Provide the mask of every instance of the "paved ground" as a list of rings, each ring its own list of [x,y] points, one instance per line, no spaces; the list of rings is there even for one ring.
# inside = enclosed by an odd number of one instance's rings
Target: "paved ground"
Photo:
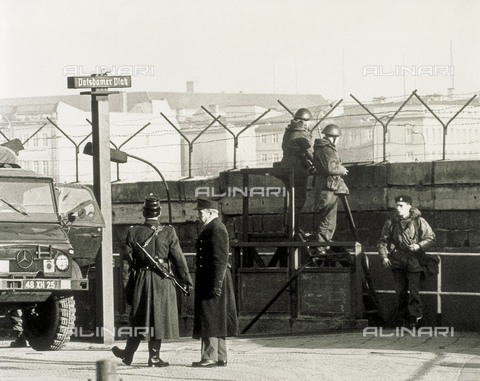
[[[217,380],[240,381],[260,380],[265,381],[350,380],[363,381],[386,380],[390,381],[403,380],[480,381],[480,333],[455,332],[447,337],[424,335],[413,337],[409,334],[396,335],[393,329],[382,331],[383,336],[377,338],[372,334],[364,336],[362,332],[335,333],[282,337],[242,337],[229,340],[229,362],[227,368],[196,369],[190,366],[192,361],[199,361],[199,341],[188,339],[165,342],[162,349],[162,358],[171,363],[170,367],[155,369],[146,366],[148,356],[146,343],[142,343],[131,366],[125,366],[109,352],[111,345],[71,342],[62,351],[50,352],[36,352],[30,348],[10,349],[7,341],[0,341],[0,380],[59,381],[96,380],[96,361],[110,359],[117,365],[118,380],[129,381],[161,379],[175,381],[195,380],[213,381]]]

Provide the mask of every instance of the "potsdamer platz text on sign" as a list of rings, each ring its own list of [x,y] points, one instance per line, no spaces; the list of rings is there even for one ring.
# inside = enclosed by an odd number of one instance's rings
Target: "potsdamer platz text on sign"
[[[67,77],[67,87],[72,89],[93,88],[124,88],[131,87],[131,76],[84,76],[80,77]]]

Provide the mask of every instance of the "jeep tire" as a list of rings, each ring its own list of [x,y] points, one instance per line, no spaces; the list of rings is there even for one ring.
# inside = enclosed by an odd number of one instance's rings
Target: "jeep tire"
[[[24,310],[23,315],[23,326],[25,336],[32,348],[38,351],[53,350],[61,349],[70,339],[74,328],[76,308],[73,296],[65,297],[67,296],[51,295],[46,301],[39,303],[32,309]]]

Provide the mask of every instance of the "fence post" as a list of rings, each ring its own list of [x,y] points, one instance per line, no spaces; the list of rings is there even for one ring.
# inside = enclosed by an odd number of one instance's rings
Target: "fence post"
[[[219,120],[217,120],[219,124],[233,136],[234,140],[234,154],[233,165],[233,169],[237,169],[237,157],[238,139],[239,135],[243,133],[246,130],[252,125],[254,124],[263,117],[269,112],[270,112],[270,109],[266,111],[245,127],[237,134],[236,135],[225,125]],[[207,109],[203,106],[200,107],[212,117],[214,118],[214,115]]]
[[[75,153],[76,171],[76,181],[78,184],[79,180],[79,145],[74,141],[56,124],[48,117],[47,116],[47,120],[57,129],[74,145],[75,149]],[[29,139],[34,136],[34,135],[40,131],[40,129],[33,134]]]
[[[445,160],[446,156],[446,136],[448,131],[448,127],[451,122],[473,101],[476,98],[477,94],[476,94],[471,98],[469,100],[449,121],[445,124],[434,112],[423,100],[420,96],[418,96],[415,91],[415,95],[417,98],[437,120],[442,126],[443,128],[443,139],[442,156],[442,160]]]
[[[285,105],[279,100],[276,101],[288,112],[293,116],[294,116],[294,113]]]
[[[320,124],[322,122],[331,114],[340,103],[342,103],[343,99],[340,99],[320,120],[314,125],[310,131],[310,133],[314,133],[313,132]]]
[[[238,145],[237,138],[233,132],[224,124],[218,119],[219,120],[217,120],[220,125],[233,136],[234,140],[234,169],[236,169],[236,148]],[[213,114],[207,109],[202,105],[201,108],[208,114],[213,118],[215,118]]]
[[[404,107],[413,96],[413,95],[417,93],[415,89],[412,93],[402,104],[388,120],[386,123],[382,123],[381,118],[379,118],[373,113],[364,105],[356,98],[351,94],[350,95],[354,100],[378,122],[383,126],[383,163],[384,163],[388,162],[386,158],[386,145],[387,141],[386,140],[388,132],[388,126],[390,123],[398,114]]]
[[[241,134],[258,121],[264,117],[267,113],[271,111],[271,109],[267,109],[266,111],[254,120],[248,124],[241,130],[238,133],[235,137],[234,139],[235,143],[235,151],[238,147],[238,138]],[[234,169],[236,169],[236,156],[235,154],[234,161]]]
[[[213,120],[207,127],[203,130],[191,141],[181,132],[179,128],[177,128],[162,112],[160,113],[174,129],[187,141],[189,148],[189,174],[188,178],[192,178],[191,171],[191,164],[193,148],[193,143],[209,128],[216,122],[217,122],[221,115],[220,115]]]

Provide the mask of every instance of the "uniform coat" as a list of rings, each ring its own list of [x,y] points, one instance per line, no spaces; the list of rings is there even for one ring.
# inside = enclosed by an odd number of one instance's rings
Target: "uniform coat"
[[[196,274],[195,285],[194,318],[193,338],[238,336],[238,324],[233,284],[228,263],[229,245],[228,231],[219,218],[215,218],[202,228],[196,243]],[[219,297],[214,295],[219,293]]]
[[[137,332],[138,336],[145,331],[143,327],[148,331],[146,338],[164,339],[177,338],[179,334],[178,316],[176,291],[173,281],[168,279],[162,279],[158,274],[148,267],[144,254],[136,244],[143,245],[153,233],[155,228],[159,227],[159,231],[148,244],[145,249],[155,260],[166,261],[174,266],[174,272],[179,282],[184,284],[193,285],[190,277],[186,260],[182,252],[176,232],[172,226],[161,225],[155,221],[130,227],[127,235],[126,244],[127,259],[130,263],[131,269],[135,271],[135,285],[130,317],[132,327],[142,327]]]
[[[340,175],[345,173],[346,168],[342,165],[334,144],[327,139],[315,139],[314,148],[313,162],[316,172],[314,190],[314,203],[318,221],[317,234],[317,240],[320,242],[326,242],[331,241],[336,229],[337,219],[338,196],[336,195],[332,185],[333,180],[340,181]]]
[[[416,208],[412,207],[410,210],[410,215],[404,219],[398,216],[393,216],[385,222],[382,231],[378,246],[379,253],[382,258],[389,258],[392,265],[392,269],[404,269],[410,272],[420,272],[425,270],[422,264],[422,257],[428,249],[435,245],[436,238],[435,234],[426,220],[421,216],[421,212]],[[421,249],[419,252],[413,252],[407,248],[412,244],[418,244]]]
[[[307,184],[309,167],[312,160],[311,135],[304,126],[304,122],[300,120],[292,120],[287,127],[283,136],[282,145],[283,155],[280,166],[294,169],[295,204],[295,208],[297,212],[301,211],[305,203],[306,199]],[[285,181],[286,179],[281,179]]]
[[[409,321],[412,317],[416,319],[423,315],[423,305],[420,294],[421,281],[424,277],[426,272],[424,265],[425,251],[432,247],[435,243],[436,236],[432,229],[425,219],[421,216],[421,212],[417,209],[412,207],[408,217],[394,216],[387,220],[384,224],[378,246],[378,250],[382,259],[387,258],[390,260],[391,266],[395,281],[395,289],[398,301],[397,326]],[[413,244],[419,244],[420,250],[412,251],[409,247]]]

